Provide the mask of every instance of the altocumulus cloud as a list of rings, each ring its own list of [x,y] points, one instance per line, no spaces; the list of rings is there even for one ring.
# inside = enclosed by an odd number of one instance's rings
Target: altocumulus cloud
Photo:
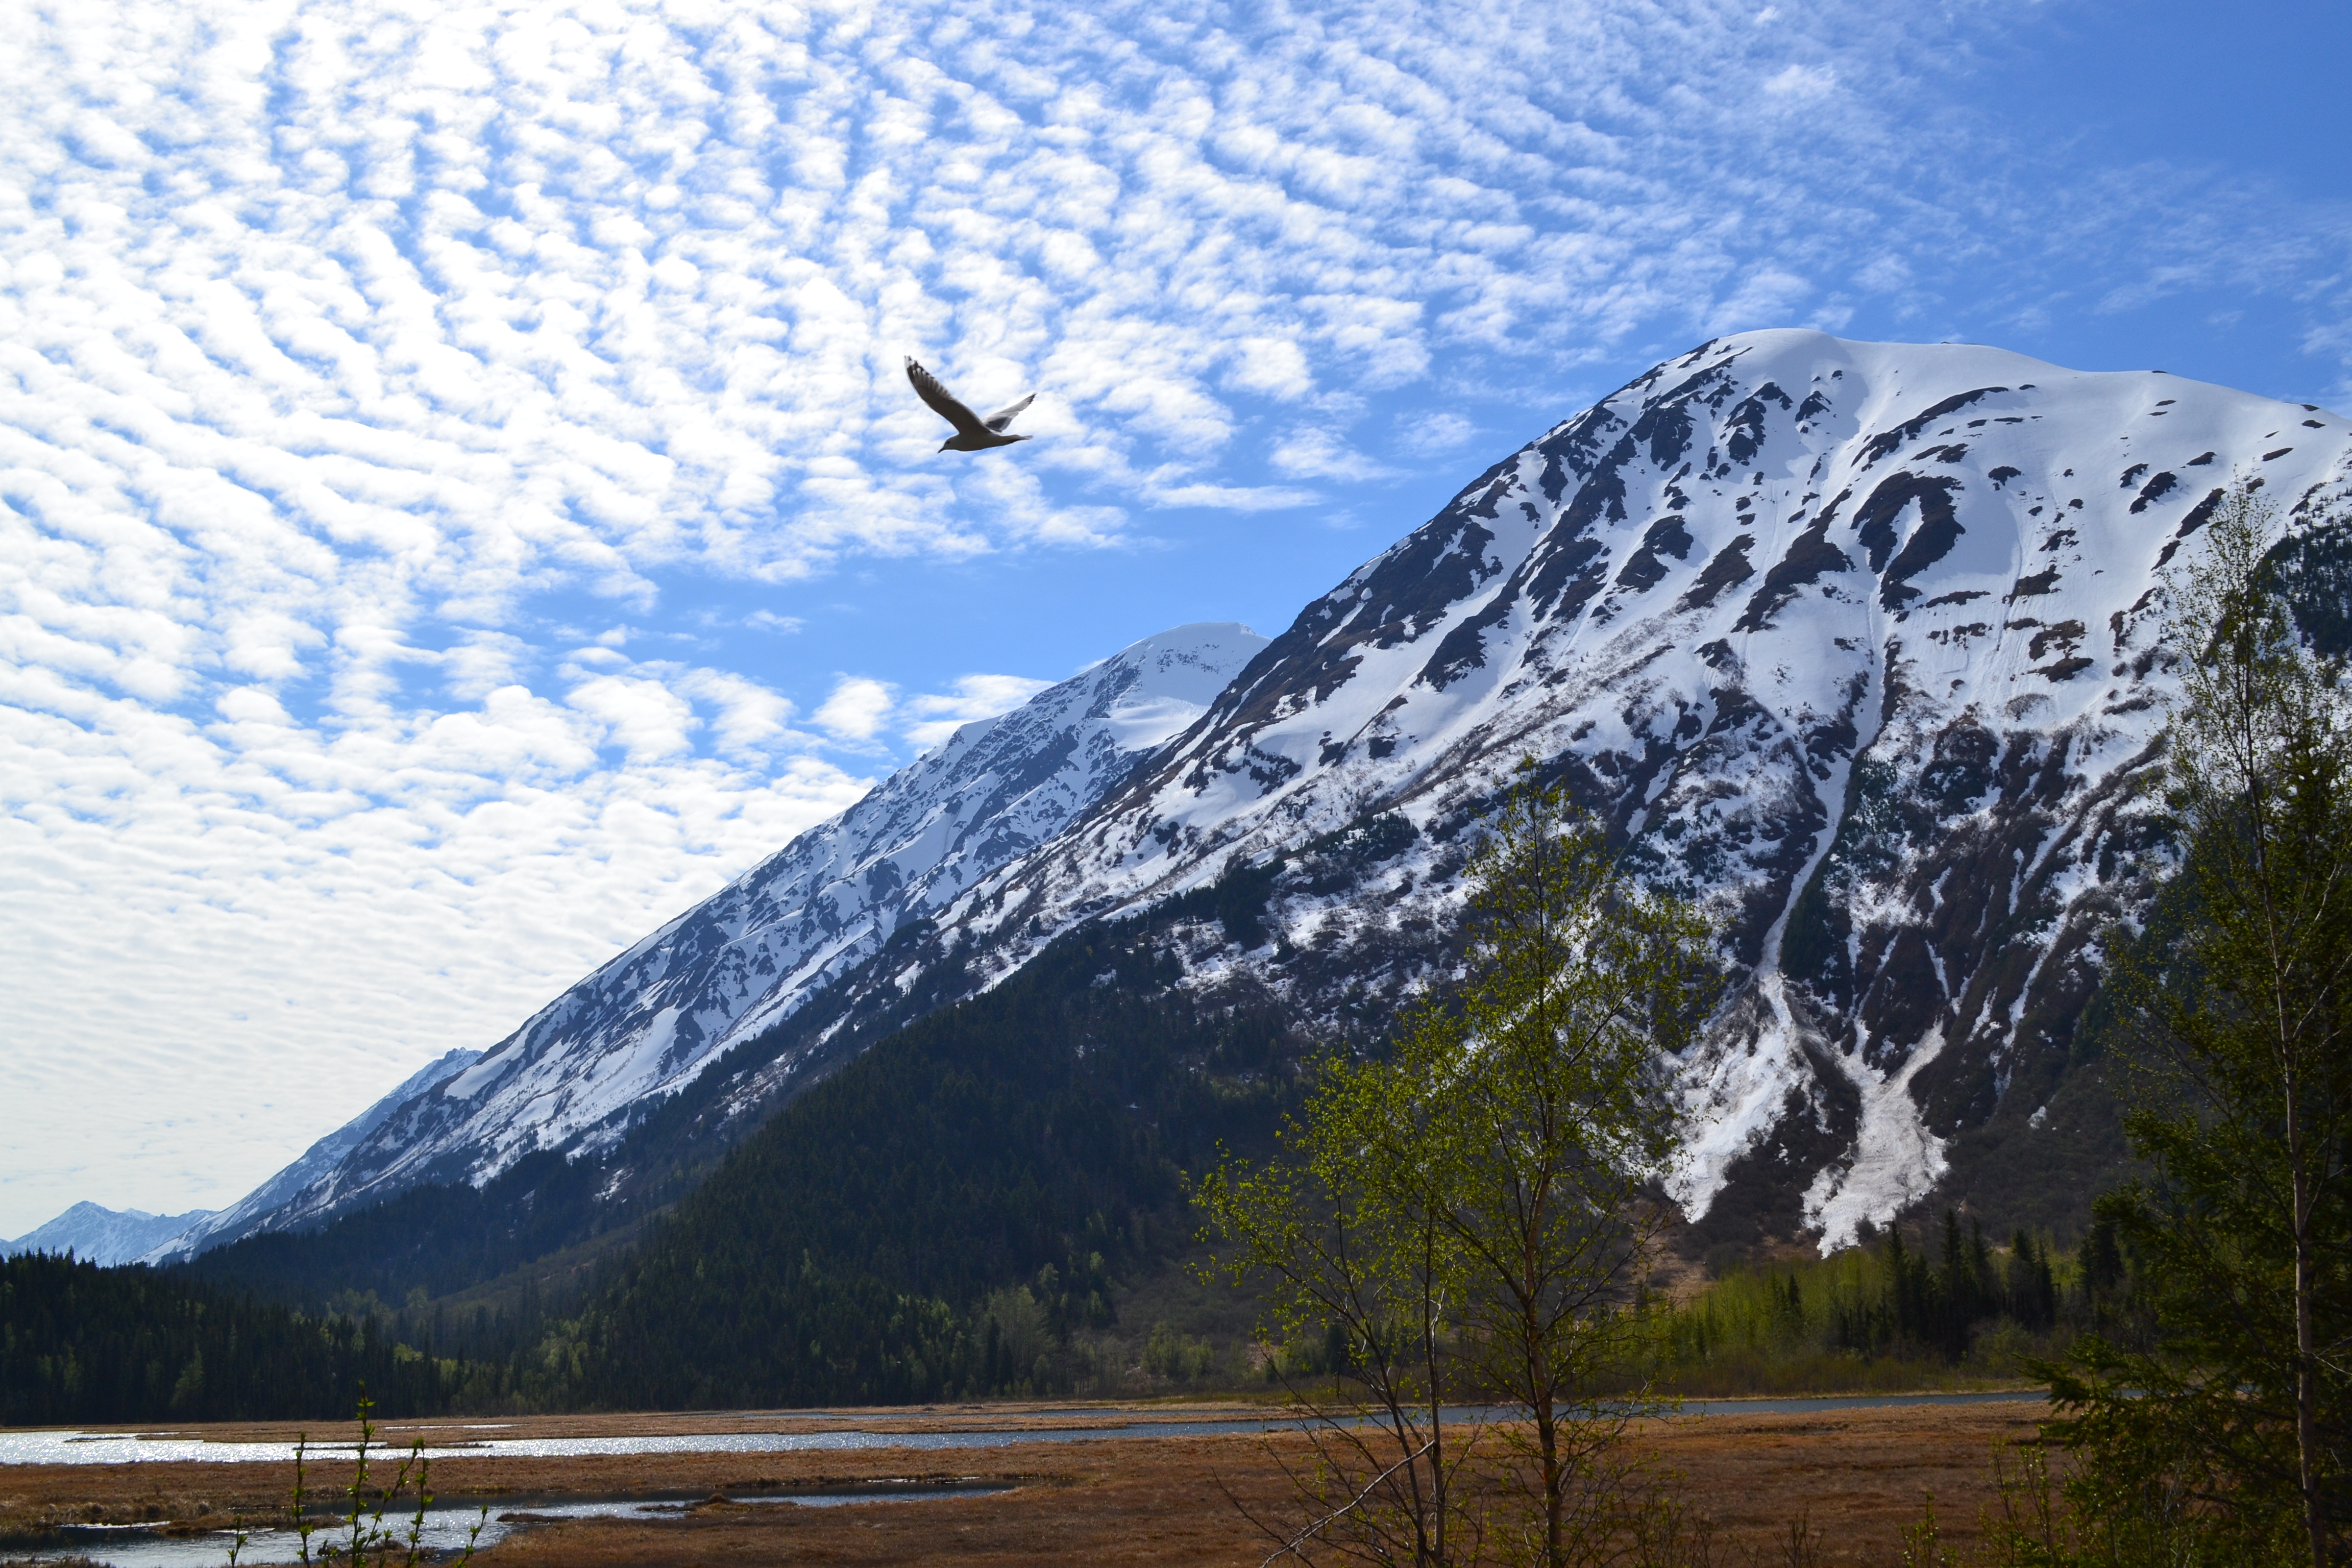
[[[6,951],[3,1233],[85,1195],[157,1207],[228,1199],[435,1052],[489,1043],[564,983],[857,794],[888,761],[1036,688],[1027,677],[971,675],[926,696],[851,671],[807,714],[756,677],[634,626],[701,580],[781,584],[860,561],[1118,546],[1170,507],[1282,510],[1396,457],[1452,458],[1487,422],[1392,402],[1484,384],[1550,385],[1632,345],[1725,328],[1914,313],[2001,244],[2002,206],[1911,151],[1928,132],[1969,141],[1910,70],[1986,19],[1824,4],[1794,17],[1694,0],[1255,7],[1245,22],[1208,5],[402,5],[268,0],[226,7],[81,0],[21,6],[0,66],[0,935]],[[926,467],[940,430],[898,374],[912,351],[980,404],[1044,386],[1020,465]],[[2214,266],[2248,226],[2217,220],[2139,245],[2147,280]],[[2121,187],[2065,215],[2081,246],[2116,244]],[[789,635],[799,622],[762,610],[743,623]],[[60,1131],[102,1106],[95,1137]]]

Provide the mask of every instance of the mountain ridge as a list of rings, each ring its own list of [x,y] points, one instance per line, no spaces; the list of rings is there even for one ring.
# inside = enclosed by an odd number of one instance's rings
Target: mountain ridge
[[[2168,677],[2158,576],[2211,515],[2234,471],[2277,497],[2292,530],[2340,545],[2352,455],[2341,418],[2157,373],[2078,373],[1973,345],[1858,345],[1807,331],[1721,339],[1663,364],[1485,472],[1433,519],[1306,609],[1196,723],[1045,849],[1003,868],[946,912],[983,979],[1016,971],[1038,944],[1084,921],[1185,890],[1382,811],[1404,814],[1422,841],[1369,881],[1324,895],[1277,887],[1263,952],[1195,954],[1197,984],[1247,973],[1329,1017],[1339,988],[1439,957],[1412,925],[1443,929],[1458,912],[1456,837],[1529,752],[1613,826],[1636,868],[1710,905],[1722,922],[1734,999],[1679,1073],[1691,1133],[1675,1190],[1696,1220],[1739,1178],[1790,1184],[1770,1167],[1804,1168],[1772,1224],[1834,1244],[1926,1197],[1948,1169],[1952,1141],[2001,1113],[2009,1083],[2064,1051],[2098,976],[2097,931],[2143,901],[2164,853],[2131,781],[2147,769]]]
[[[1265,639],[1235,623],[1195,623],[1141,639],[1006,713],[968,722],[844,812],[805,833],[565,991],[501,1042],[446,1071],[412,1079],[184,1245],[158,1249],[157,1262],[264,1230],[310,1225],[423,1182],[487,1182],[524,1154],[562,1145],[577,1152],[611,1144],[650,1103],[675,1093],[732,1047],[775,1026],[833,978],[875,954],[896,931],[951,897],[976,876],[1048,838],[1145,752],[1195,715]],[[801,1058],[777,1063],[760,1092],[771,1093]],[[332,1143],[336,1152],[322,1165],[312,1157]]]

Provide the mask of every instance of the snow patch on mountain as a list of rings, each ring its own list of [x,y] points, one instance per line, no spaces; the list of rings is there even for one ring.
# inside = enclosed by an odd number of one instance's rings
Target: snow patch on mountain
[[[1988,347],[1863,343],[1787,330],[1722,338],[1661,365],[1493,466],[1432,520],[1349,576],[1270,644],[1235,626],[1190,627],[1143,642],[1001,718],[971,724],[866,798],[593,974],[460,1074],[408,1100],[266,1224],[299,1223],[421,1180],[483,1180],[532,1148],[598,1146],[641,1108],[851,974],[913,921],[929,921],[979,984],[995,984],[1074,927],[1244,873],[1266,892],[1262,916],[1205,919],[1176,938],[1189,987],[1258,987],[1310,1020],[1368,1034],[1445,968],[1475,826],[1527,756],[1611,825],[1637,874],[1700,902],[1719,922],[1727,1000],[1673,1073],[1687,1135],[1669,1187],[1696,1222],[1734,1189],[1780,1193],[1766,1222],[1836,1247],[1929,1194],[1960,1139],[1997,1113],[2021,1073],[2045,1088],[2100,977],[2100,932],[2135,916],[2167,854],[2138,783],[2154,763],[2173,655],[2159,643],[2166,570],[2196,544],[2234,477],[2257,485],[2305,536],[2352,532],[2352,434],[2336,416],[2154,373],[2079,374]],[[727,1090],[760,1103],[826,1044],[821,1037]],[[921,957],[856,984],[911,995]]]
[[[1920,1042],[1900,1064],[1883,1070],[1845,1053],[1832,1058],[1860,1092],[1861,1110],[1851,1163],[1822,1167],[1806,1189],[1802,1201],[1805,1224],[1823,1238],[1823,1254],[1853,1242],[1864,1224],[1882,1224],[1927,1196],[1946,1170],[1946,1142],[1925,1125],[1911,1087],[1915,1079],[1938,1057],[1945,1043],[1939,1032]],[[1693,1198],[1685,1207],[1703,1207],[1705,1198]]]

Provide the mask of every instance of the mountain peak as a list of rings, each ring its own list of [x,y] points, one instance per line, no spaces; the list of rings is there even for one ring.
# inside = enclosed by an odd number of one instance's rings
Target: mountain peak
[[[2077,373],[1981,345],[1867,343],[1790,329],[1719,338],[1659,365],[1486,470],[1435,516],[1307,608],[1198,722],[1055,844],[977,885],[942,922],[999,938],[989,973],[1006,973],[1060,930],[1276,858],[1381,812],[1402,816],[1423,837],[1375,874],[1321,893],[1276,879],[1265,949],[1206,965],[1221,980],[1253,973],[1299,1005],[1340,1007],[1309,975],[1344,985],[1403,973],[1412,928],[1444,930],[1457,913],[1458,836],[1529,753],[1611,825],[1644,876],[1698,900],[1720,920],[1733,999],[1682,1070],[1691,1135],[1675,1189],[1696,1218],[1748,1172],[1802,1172],[1770,1223],[1836,1242],[1922,1198],[1950,1171],[1955,1139],[2008,1112],[2018,1089],[2055,1073],[2098,970],[2095,933],[2141,898],[2160,852],[2130,779],[2149,766],[2171,666],[2158,645],[2165,570],[2215,512],[2234,473],[2263,488],[2296,530],[2326,531],[2352,497],[2352,442],[2338,418],[2159,373]]]
[[[29,1253],[72,1254],[85,1261],[108,1266],[137,1261],[152,1248],[167,1243],[206,1217],[211,1211],[193,1210],[180,1215],[161,1215],[132,1208],[116,1212],[90,1201],[81,1201],[28,1234],[0,1245],[0,1257]]]

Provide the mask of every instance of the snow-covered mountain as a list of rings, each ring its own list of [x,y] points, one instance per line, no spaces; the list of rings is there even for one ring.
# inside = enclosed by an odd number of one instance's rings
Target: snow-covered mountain
[[[166,1243],[207,1217],[211,1211],[195,1210],[174,1215],[159,1215],[134,1209],[114,1211],[84,1200],[42,1226],[14,1241],[0,1242],[0,1258],[29,1253],[72,1254],[84,1261],[109,1266],[136,1261],[159,1245]]]
[[[2234,473],[2261,487],[2295,530],[2352,533],[2352,442],[2337,416],[2161,374],[2081,374],[1981,346],[1868,344],[1785,330],[1720,339],[1659,367],[1493,467],[1442,512],[1306,610],[1199,722],[1057,841],[982,881],[940,922],[996,944],[987,962],[1003,974],[1079,920],[1145,903],[1388,812],[1420,829],[1413,843],[1355,873],[1277,876],[1263,948],[1241,955],[1207,931],[1189,961],[1197,984],[1249,977],[1338,1017],[1346,994],[1392,994],[1455,904],[1465,822],[1529,754],[1627,834],[1637,865],[1704,900],[1722,919],[1735,997],[1681,1073],[1691,1132],[1676,1191],[1696,1217],[1742,1174],[1769,1167],[1793,1196],[1788,1227],[1838,1240],[1924,1196],[1945,1172],[1949,1139],[2049,1086],[2096,977],[2094,931],[2145,896],[2147,813],[2130,781],[2147,766],[2171,676],[2157,640],[2165,569],[2212,514]]]
[[[2241,476],[2276,503],[2321,582],[2352,581],[2352,435],[2335,415],[2154,373],[2079,374],[1987,347],[1862,343],[1787,330],[1722,338],[1658,367],[1490,468],[1439,513],[1313,604],[1270,646],[1236,627],[1192,627],[1146,641],[1004,717],[975,725],[572,990],[468,1069],[395,1106],[335,1167],[258,1223],[298,1224],[420,1180],[483,1179],[533,1148],[594,1148],[736,1043],[824,997],[798,1041],[727,1081],[742,1106],[772,1105],[841,1020],[903,1008],[926,973],[982,986],[1014,972],[1063,931],[1246,871],[1263,916],[1178,921],[1171,941],[1191,987],[1269,990],[1338,1031],[1373,1035],[1403,994],[1445,966],[1473,823],[1528,755],[1622,834],[1637,868],[1701,900],[1720,918],[1730,1000],[1677,1072],[1690,1131],[1675,1190],[1695,1218],[1724,1205],[1755,1228],[1837,1242],[1937,1191],[1961,1140],[1998,1124],[2015,1151],[2059,1131],[2075,1025],[2098,982],[2096,932],[2139,908],[2162,852],[2140,793],[2171,682],[2160,579]],[[894,932],[923,939],[869,964]]]
[[[999,866],[1051,840],[1147,754],[1195,720],[1266,639],[1234,623],[1186,626],[1138,642],[1003,715],[970,722],[860,800],[598,969],[479,1058],[411,1081],[225,1215],[194,1241],[215,1247],[257,1230],[303,1225],[425,1180],[484,1182],[528,1152],[566,1144],[592,1150],[624,1130],[632,1115],[688,1082],[728,1049],[784,1018],[831,978],[866,960],[901,926],[936,912]]]

